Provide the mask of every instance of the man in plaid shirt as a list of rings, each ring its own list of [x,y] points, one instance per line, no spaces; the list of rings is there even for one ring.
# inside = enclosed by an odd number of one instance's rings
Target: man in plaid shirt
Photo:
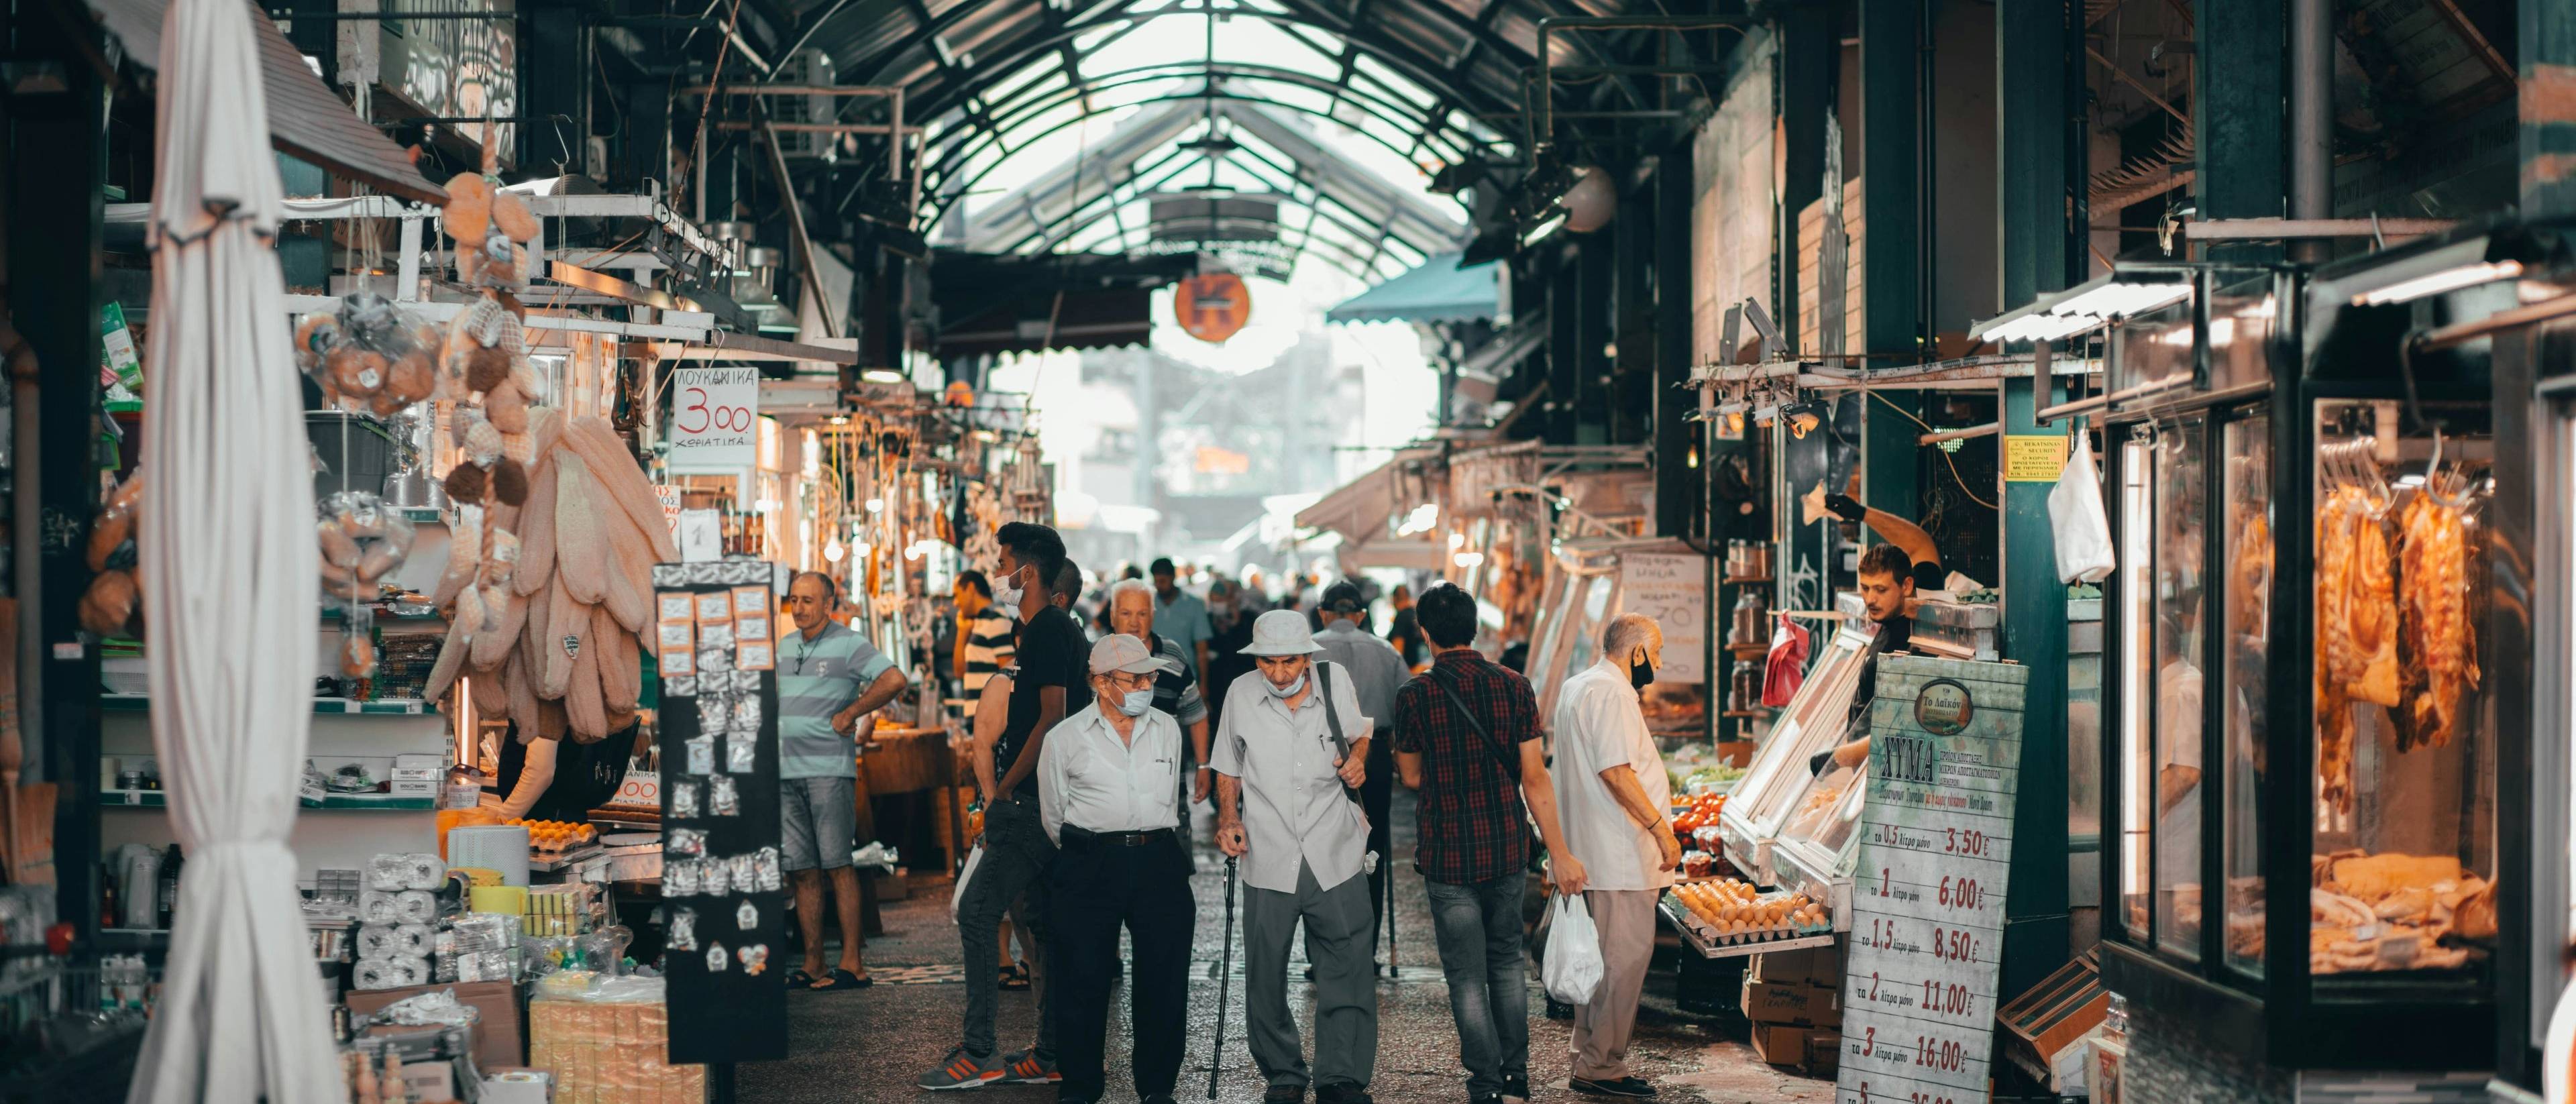
[[[1524,938],[1521,917],[1528,849],[1525,807],[1535,816],[1556,892],[1577,895],[1585,884],[1583,867],[1564,846],[1531,687],[1521,675],[1488,660],[1472,647],[1478,621],[1474,598],[1445,582],[1424,593],[1415,606],[1419,626],[1435,650],[1434,665],[1397,691],[1393,729],[1398,770],[1404,784],[1419,791],[1417,866],[1425,881],[1472,1102],[1483,1104],[1529,1097]]]

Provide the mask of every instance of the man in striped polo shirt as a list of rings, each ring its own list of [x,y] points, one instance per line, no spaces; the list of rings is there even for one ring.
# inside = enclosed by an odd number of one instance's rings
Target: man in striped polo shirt
[[[959,573],[952,592],[959,620],[957,637],[958,673],[967,696],[978,695],[991,677],[1014,663],[1017,620],[1012,611],[1004,611],[994,602],[989,582],[981,571],[969,569]]]
[[[1173,717],[1187,734],[1194,772],[1183,784],[1191,790],[1190,804],[1206,801],[1212,789],[1212,773],[1208,767],[1208,709],[1199,686],[1192,654],[1183,650],[1180,641],[1160,635],[1153,627],[1158,613],[1155,590],[1143,580],[1122,580],[1110,589],[1107,605],[1113,630],[1143,642],[1150,653],[1167,662],[1157,674],[1153,707]]]
[[[903,691],[909,682],[904,673],[857,633],[829,618],[837,598],[837,585],[825,575],[806,571],[793,579],[787,605],[796,630],[780,640],[775,659],[779,698],[782,864],[792,883],[805,960],[786,980],[788,987],[833,990],[862,987],[868,983],[861,952],[859,883],[851,863],[856,827],[856,740],[861,720]],[[821,925],[823,872],[832,879],[843,940],[838,964],[826,974]]]

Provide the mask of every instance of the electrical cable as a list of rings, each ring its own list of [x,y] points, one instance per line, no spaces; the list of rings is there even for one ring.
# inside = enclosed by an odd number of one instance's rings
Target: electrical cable
[[[1941,454],[1953,477],[1965,495],[1972,501],[1990,510],[2001,512],[2000,507],[1979,497],[1957,470],[1954,460],[1948,450],[1938,450]],[[1911,412],[1905,410],[1873,389],[1865,389],[1865,393],[1877,399],[1891,409],[1913,421],[1927,433],[1938,432]]]

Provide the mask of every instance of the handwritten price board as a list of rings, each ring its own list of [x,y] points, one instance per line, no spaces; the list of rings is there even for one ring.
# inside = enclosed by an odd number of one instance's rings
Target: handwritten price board
[[[675,369],[670,385],[671,427],[668,470],[683,473],[734,473],[753,467],[757,461],[759,371],[749,366]]]
[[[1860,831],[1845,982],[1845,1015],[1836,1104],[1987,1104],[1998,985],[2028,671],[2012,665],[1891,654],[1880,661],[1871,724],[1872,771]]]
[[[1708,560],[1697,555],[1631,554],[1621,556],[1621,602],[1625,612],[1640,613],[1655,619],[1664,635],[1663,665],[1656,670],[1657,681],[1674,683],[1704,682],[1702,643],[1709,628],[1706,579]]]

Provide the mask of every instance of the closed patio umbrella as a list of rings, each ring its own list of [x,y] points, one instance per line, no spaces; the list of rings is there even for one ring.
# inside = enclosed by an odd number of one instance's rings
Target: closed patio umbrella
[[[270,144],[252,8],[242,0],[174,0],[160,40],[152,325],[145,373],[151,406],[145,422],[140,550],[154,744],[168,785],[168,815],[187,858],[160,1000],[128,1098],[129,1104],[228,1101],[310,1104],[342,1101],[323,995],[297,904],[298,861],[287,844],[307,742],[316,654],[317,552],[312,484],[279,260],[272,246],[283,195]]]

